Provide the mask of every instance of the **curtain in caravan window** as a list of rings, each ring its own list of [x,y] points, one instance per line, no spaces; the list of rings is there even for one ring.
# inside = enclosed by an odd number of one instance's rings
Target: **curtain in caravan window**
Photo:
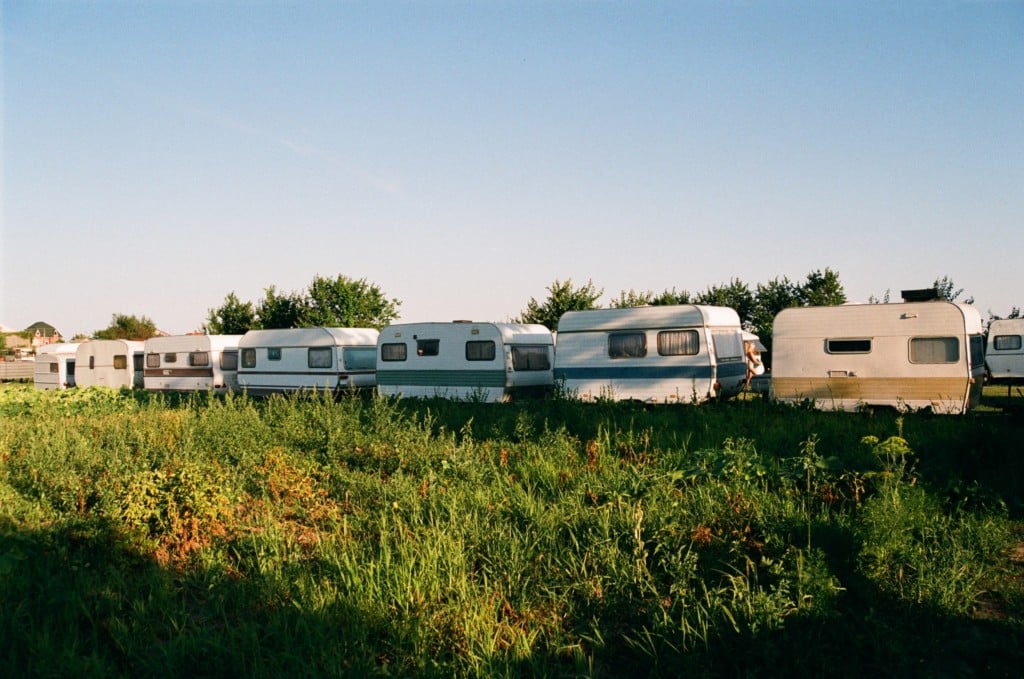
[[[128,366],[127,357],[126,355],[115,355],[113,358],[113,368],[120,370],[126,370]]]
[[[551,369],[548,350],[546,346],[539,345],[537,346],[513,346],[511,351],[513,370],[518,371],[542,371]]]
[[[993,349],[999,351],[1020,350],[1022,346],[1022,339],[1020,335],[998,335],[994,337],[993,344]]]
[[[467,361],[494,361],[496,354],[495,341],[467,341],[465,347],[465,356]]]
[[[699,337],[696,330],[680,330],[658,332],[658,355],[665,356],[694,355],[699,354]],[[716,350],[718,346],[718,336],[715,336]]]
[[[959,359],[959,339],[954,337],[941,337],[939,338],[911,338],[910,343],[910,359],[912,363],[938,364],[943,363],[956,363]]]
[[[151,353],[146,355],[146,368],[160,368],[160,355],[156,353]]]
[[[407,348],[405,343],[386,343],[381,345],[381,360],[386,362],[389,361],[405,361],[407,358]]]
[[[647,351],[646,344],[646,335],[643,333],[614,333],[609,335],[608,340],[608,353],[609,357],[614,359],[623,358],[634,358],[646,356]]]
[[[210,361],[209,352],[203,351],[197,351],[195,352],[190,352],[188,359],[188,365],[193,367],[210,366]]]
[[[308,368],[330,369],[333,365],[333,353],[334,349],[330,347],[321,347],[317,348],[308,348]]]

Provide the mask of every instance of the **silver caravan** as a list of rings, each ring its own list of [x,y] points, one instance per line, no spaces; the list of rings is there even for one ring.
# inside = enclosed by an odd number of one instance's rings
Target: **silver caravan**
[[[384,396],[431,397],[498,402],[521,396],[545,395],[553,386],[554,343],[552,334],[544,325],[456,321],[401,324],[390,325],[382,330],[378,341],[377,366],[378,391]]]
[[[771,394],[782,402],[810,402],[819,409],[851,411],[866,406],[890,406],[901,410],[930,408],[933,412],[960,414],[979,404],[984,373],[984,345],[981,315],[972,306],[939,300],[888,304],[854,304],[826,307],[799,307],[782,310],[774,320],[773,330]]]
[[[241,335],[197,335],[188,335],[153,337],[145,341],[144,349],[145,353],[144,383],[146,390],[180,392],[209,391],[220,393],[237,389],[238,346]]]
[[[1000,381],[1011,382],[1015,380],[1024,380],[1024,345],[1022,341],[1024,337],[1024,318],[995,320],[990,323],[989,330],[986,357],[987,372],[990,379],[994,381]]]
[[[57,343],[42,346],[37,350],[34,371],[34,384],[37,389],[62,389],[75,387],[75,365],[78,343]]]
[[[697,403],[712,398],[734,396],[741,391],[747,374],[739,316],[732,308],[700,305],[671,305],[566,312],[559,320],[555,364],[555,379],[570,395],[585,401],[609,400],[635,400],[647,403]]]
[[[249,330],[238,342],[239,351],[238,386],[255,395],[311,390],[337,391],[351,389],[369,389],[375,387],[375,356],[378,331],[374,329],[356,328],[311,327],[304,328]]]
[[[76,350],[75,365],[75,384],[80,387],[101,386],[115,388],[140,388],[144,387],[143,362],[144,341],[132,340],[91,340],[80,344]]]

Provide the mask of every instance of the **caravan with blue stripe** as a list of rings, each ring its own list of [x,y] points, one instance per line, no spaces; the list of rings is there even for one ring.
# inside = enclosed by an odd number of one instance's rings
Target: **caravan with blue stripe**
[[[740,320],[735,310],[725,307],[698,305],[665,306],[601,309],[566,312],[558,323],[554,379],[569,396],[585,401],[608,400],[633,400],[649,403],[698,403],[709,399],[733,397],[743,389],[747,371]]]

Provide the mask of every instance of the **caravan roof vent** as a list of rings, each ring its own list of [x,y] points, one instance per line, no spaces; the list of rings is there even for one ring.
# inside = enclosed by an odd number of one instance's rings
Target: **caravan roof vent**
[[[930,301],[939,299],[938,290],[934,287],[923,289],[901,290],[901,295],[904,302],[917,302]]]

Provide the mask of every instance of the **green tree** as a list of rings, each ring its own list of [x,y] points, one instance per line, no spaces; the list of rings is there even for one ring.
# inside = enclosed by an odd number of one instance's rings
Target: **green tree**
[[[383,292],[377,285],[368,283],[365,279],[353,280],[341,274],[332,279],[316,275],[309,287],[306,304],[301,321],[306,326],[355,327],[369,327],[380,329],[398,317],[399,300],[387,298]]]
[[[256,308],[256,314],[258,321],[258,327],[268,329],[300,327],[307,308],[307,302],[299,293],[293,292],[283,294],[278,292],[275,286],[271,286],[265,289],[265,296],[258,304]]]
[[[144,340],[156,335],[157,329],[153,321],[145,316],[139,317],[132,315],[118,314],[114,313],[111,324],[105,329],[96,331],[93,336],[94,339],[117,339]]]
[[[697,304],[729,307],[735,310],[739,316],[742,324],[746,327],[750,325],[755,306],[755,297],[749,286],[738,279],[732,279],[728,284],[711,286],[703,292],[697,295],[693,303]]]
[[[800,306],[802,300],[799,287],[786,277],[776,278],[767,283],[757,285],[754,294],[755,301],[749,322],[749,329],[760,338],[765,347],[770,350],[774,319],[779,312],[786,308]]]
[[[939,298],[948,301],[955,301],[964,293],[964,288],[957,288],[952,279],[947,276],[943,276],[934,281],[933,285]],[[971,296],[962,301],[967,304],[973,304],[975,299]]]
[[[640,292],[631,289],[628,291],[620,291],[619,297],[610,303],[610,308],[627,308],[645,306],[651,305],[654,298],[652,291]]]
[[[538,302],[535,298],[531,298],[521,316],[518,322],[527,323],[538,323],[544,325],[551,330],[557,329],[558,321],[564,312],[600,308],[594,303],[603,293],[603,289],[598,290],[589,279],[587,284],[575,289],[570,278],[563,282],[556,279],[547,289],[550,295],[544,302]]]
[[[223,304],[219,308],[209,310],[206,322],[204,326],[204,331],[210,334],[243,334],[249,330],[258,327],[255,308],[251,302],[241,302],[234,291],[227,295]]]
[[[847,300],[844,289],[840,281],[838,273],[826,268],[823,272],[819,270],[812,271],[807,276],[806,281],[798,288],[802,304],[806,306],[832,306],[844,304]]]

